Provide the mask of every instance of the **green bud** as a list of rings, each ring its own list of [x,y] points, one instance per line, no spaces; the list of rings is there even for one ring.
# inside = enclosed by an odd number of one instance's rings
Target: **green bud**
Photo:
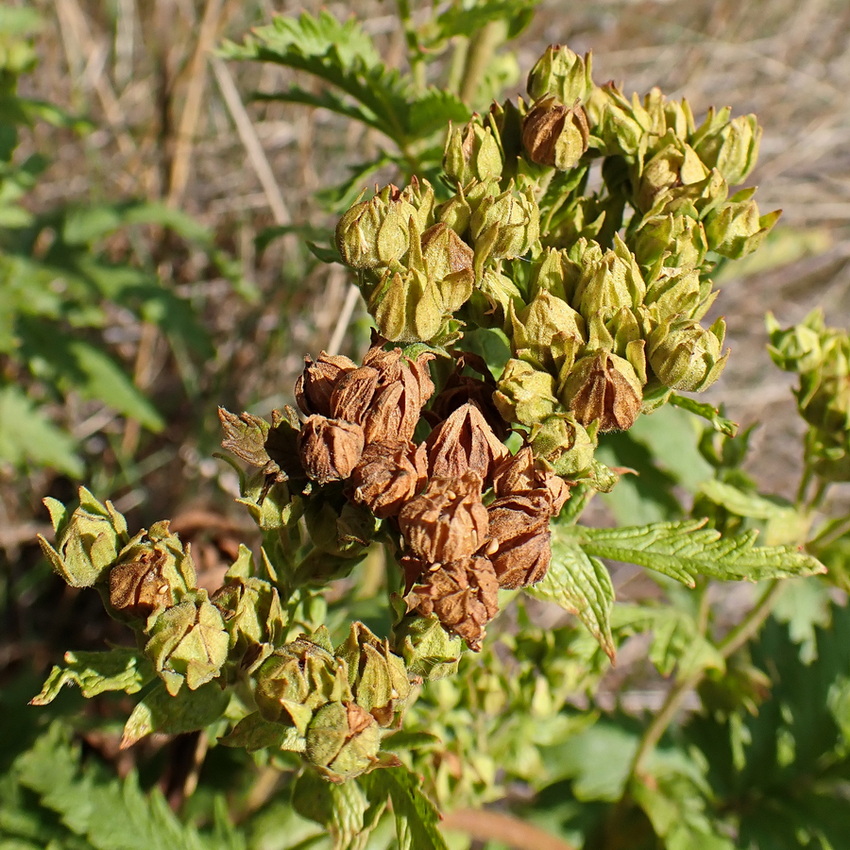
[[[648,287],[645,298],[645,304],[651,307],[658,321],[662,321],[677,315],[692,316],[699,306],[701,301],[702,290],[699,274],[696,270],[691,269],[657,277]]]
[[[614,249],[607,251],[596,260],[592,259],[593,253],[587,252],[587,260],[576,285],[573,302],[583,316],[588,317],[600,312],[609,314],[623,307],[636,308],[643,303],[646,287],[639,267],[633,254],[619,236],[614,236]]]
[[[651,322],[648,314],[644,307],[635,311],[623,307],[609,313],[599,312],[592,314],[587,326],[587,348],[591,350],[603,349],[628,360],[633,367],[641,383],[646,384],[645,358],[643,351],[645,344],[644,337]],[[562,371],[562,385],[568,376]]]
[[[636,200],[637,208],[644,212],[651,210],[659,196],[677,187],[702,184],[710,175],[710,170],[704,165],[695,151],[679,139],[671,138],[644,166],[637,183]]]
[[[554,393],[554,378],[547,372],[537,369],[529,363],[515,358],[507,362],[499,383],[499,388],[492,398],[499,412],[506,421],[528,425],[534,425],[552,414],[558,405]]]
[[[633,243],[635,257],[642,268],[647,269],[661,266],[672,269],[696,269],[703,263],[708,246],[703,225],[695,215],[675,215],[667,213],[645,218],[636,233]]]
[[[328,649],[304,635],[277,649],[256,671],[255,701],[260,712],[266,720],[283,722],[296,728],[301,735],[305,734],[314,713],[321,706],[329,702],[354,699],[348,682],[349,674],[347,666],[343,660],[334,657]]]
[[[591,54],[587,53],[583,59],[566,46],[550,45],[545,52],[530,71],[527,83],[527,90],[532,100],[538,100],[552,94],[563,103],[571,104],[578,100],[586,100],[593,88]]]
[[[435,282],[429,281],[426,273],[417,269],[408,269],[400,271],[386,273],[368,300],[368,305],[381,335],[388,340],[405,342],[428,341],[438,334],[447,316],[439,288]]]
[[[818,368],[823,361],[822,338],[827,337],[822,309],[817,308],[801,323],[786,330],[782,330],[772,313],[767,313],[766,322],[770,343],[768,350],[774,363],[785,371],[798,372],[812,371]]]
[[[473,250],[460,238],[456,232],[441,221],[422,233],[421,241],[422,257],[430,279],[442,280],[452,275],[467,274],[471,284],[474,277],[473,270]]]
[[[733,259],[737,259],[755,251],[781,215],[781,210],[776,211],[760,216],[757,204],[752,198],[755,188],[740,191],[709,217],[706,224],[706,234],[710,248],[722,256]]]
[[[564,249],[546,248],[537,262],[531,288],[533,294],[545,291],[564,301],[569,302],[573,299],[575,288],[582,271],[582,265],[571,258]]]
[[[591,468],[596,446],[596,424],[586,428],[580,424],[572,413],[559,412],[544,418],[532,428],[530,443],[535,456],[544,460],[551,466],[554,473],[567,479],[577,479],[585,476]]]
[[[230,650],[234,657],[243,656],[248,649],[259,644],[275,645],[282,639],[286,623],[277,589],[267,581],[254,577],[230,577],[228,581],[213,594],[211,601],[221,612],[229,638]]]
[[[562,384],[559,394],[561,400],[575,415],[577,421],[586,426],[598,422],[599,431],[626,430],[632,426],[641,411],[642,395],[642,383],[633,365],[626,359],[606,351],[598,351],[577,361]]]
[[[89,587],[103,578],[117,557],[120,550],[128,541],[127,526],[123,516],[117,512],[109,501],[101,505],[86,488],[80,488],[79,493],[80,504],[69,517],[64,506],[55,499],[45,499],[44,503],[49,510],[56,535],[56,547],[51,546],[40,534],[38,539],[44,553],[57,573],[72,587]]]
[[[464,193],[463,188],[459,187],[457,194],[437,208],[437,215],[439,220],[456,233],[461,234],[467,232],[472,213],[472,209]]]
[[[229,641],[221,613],[208,599],[205,590],[197,590],[193,599],[188,599],[166,610],[158,616],[150,629],[150,638],[145,647],[145,653],[164,682],[167,690],[173,696],[179,692],[184,682],[190,690],[194,690],[219,676],[228,655]]]
[[[611,81],[599,87],[594,88],[587,101],[586,106],[590,126],[593,130],[590,144],[606,155],[618,155],[627,157],[630,161],[643,156],[648,143],[651,120],[645,109],[636,99],[629,101]]]
[[[730,185],[737,185],[744,181],[756,164],[762,131],[754,114],[746,115],[729,120],[730,111],[728,107],[717,112],[710,108],[703,124],[694,132],[691,143],[703,162],[710,168],[717,168]]]
[[[499,328],[509,333],[510,324],[509,317],[512,306],[523,305],[522,296],[516,284],[508,277],[492,268],[485,268],[464,311],[465,316],[481,327]]]
[[[331,781],[338,782],[353,778],[367,772],[378,765],[378,755],[380,748],[380,730],[374,718],[356,703],[330,702],[317,711],[307,730],[305,756],[307,760],[315,766]]]
[[[647,358],[653,371],[662,384],[672,389],[689,392],[702,391],[716,381],[725,365],[729,353],[723,354],[722,349],[725,333],[725,322],[721,317],[708,330],[692,320],[661,324],[650,333],[647,343]]]
[[[474,243],[476,255],[492,259],[507,259],[523,256],[539,239],[539,210],[531,187],[519,191],[512,185],[500,195],[484,197],[471,216],[470,231]]]
[[[366,550],[373,541],[379,522],[369,510],[348,500],[339,499],[319,493],[306,501],[304,516],[311,541],[320,552],[345,558],[362,558]]]
[[[482,181],[500,180],[502,172],[502,157],[498,142],[494,136],[491,128],[482,126],[479,116],[475,115],[471,121],[461,128],[451,129],[447,138],[443,159],[443,168],[448,178],[462,186],[473,180]]]
[[[442,626],[437,616],[425,617],[408,614],[394,630],[393,639],[394,645],[400,652],[410,677],[433,681],[455,674],[462,651],[462,643],[461,638],[449,634]]]
[[[410,183],[399,193],[399,201],[409,203],[416,212],[416,217],[419,233],[423,232],[435,223],[435,212],[436,196],[433,188],[428,180],[417,178],[414,174]]]
[[[564,301],[542,289],[529,305],[516,312],[511,304],[510,316],[512,327],[511,345],[514,352],[527,351],[532,359],[547,369],[560,370],[566,362],[571,363],[579,349],[585,342],[585,323],[582,317]]]
[[[399,260],[407,252],[410,240],[409,221],[411,216],[418,217],[417,209],[402,197],[398,189],[390,184],[371,199],[354,204],[341,218],[336,227],[336,245],[344,263],[352,268],[361,269],[377,268],[390,265]]]
[[[850,482],[850,439],[846,428],[842,434],[824,432],[817,427],[813,427],[807,432],[805,440],[805,456],[807,461],[818,476],[827,481],[842,482]]]
[[[523,121],[522,142],[529,159],[536,164],[548,166],[564,171],[574,168],[588,148],[589,130],[586,113],[580,105],[566,106],[552,96],[547,96],[534,104]]]
[[[352,622],[347,640],[336,649],[336,655],[346,662],[349,674],[349,683],[357,704],[372,714],[381,726],[387,726],[392,723],[397,712],[409,695],[410,685],[406,668],[401,658],[391,652],[387,639],[380,640],[361,622]]]
[[[694,120],[690,106],[686,100],[679,101],[668,101],[659,88],[655,87],[644,97],[643,107],[649,118],[649,128],[651,135],[658,139],[663,138],[669,130],[678,138],[687,138],[694,130]]]

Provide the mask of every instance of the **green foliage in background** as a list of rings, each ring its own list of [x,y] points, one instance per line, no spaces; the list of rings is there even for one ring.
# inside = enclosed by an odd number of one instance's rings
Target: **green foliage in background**
[[[754,118],[719,110],[697,124],[686,101],[668,101],[655,89],[642,99],[593,82],[590,57],[551,47],[528,76],[528,96],[468,118],[498,93],[512,67],[501,47],[530,21],[534,4],[485,0],[442,7],[424,21],[397,3],[408,67],[390,68],[361,24],[323,15],[277,19],[224,51],[232,58],[281,64],[319,79],[322,89],[296,86],[274,98],[327,109],[382,133],[392,146],[325,195],[343,218],[318,255],[351,267],[378,330],[361,363],[325,351],[307,363],[294,392],[297,405],[262,417],[219,409],[224,441],[240,477],[240,505],[255,524],[216,590],[201,586],[192,550],[165,520],[135,530],[113,504],[80,487],[76,505],[45,499],[55,534],[39,541],[52,568],[70,587],[95,591],[126,637],[122,646],[65,653],[30,703],[50,710],[23,709],[16,691],[0,700],[23,733],[1,747],[0,846],[19,847],[432,848],[505,845],[475,832],[473,813],[487,806],[512,819],[515,846],[534,847],[543,831],[566,850],[839,848],[846,832],[850,679],[846,514],[829,514],[830,488],[848,480],[850,337],[817,314],[790,330],[769,319],[771,357],[800,380],[794,395],[807,426],[802,475],[792,499],[760,492],[744,470],[751,435],[691,395],[714,382],[726,363],[722,322],[700,325],[716,294],[709,276],[719,263],[756,251],[777,215],[761,215],[748,188],[731,194],[755,164],[760,130]],[[8,322],[9,356],[48,392],[74,391],[155,429],[163,422],[92,333],[108,325],[104,296],[201,352],[209,340],[191,312],[141,267],[107,264],[99,242],[118,227],[153,222],[204,242],[192,223],[160,208],[130,204],[15,218],[0,237],[10,282],[40,280],[39,299],[23,288]],[[188,776],[168,777],[155,741],[191,742]],[[103,737],[140,755],[120,779],[99,755]],[[389,166],[401,184],[358,195],[369,174]],[[610,664],[617,654],[634,659],[625,679]],[[85,715],[81,698],[97,700],[102,716]]]

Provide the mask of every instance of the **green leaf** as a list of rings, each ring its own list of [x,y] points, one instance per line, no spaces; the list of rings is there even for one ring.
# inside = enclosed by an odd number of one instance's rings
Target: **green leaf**
[[[419,94],[399,72],[384,65],[379,52],[355,19],[341,23],[325,11],[317,17],[304,13],[298,19],[281,17],[268,26],[256,28],[242,46],[227,43],[222,53],[229,58],[272,62],[306,72],[318,77],[333,87],[317,95],[298,86],[263,98],[302,103],[328,109],[377,129],[403,147],[444,127],[451,121],[468,120],[468,109],[456,95],[430,87]]]
[[[254,752],[261,749],[272,748],[290,751],[303,752],[306,746],[305,738],[298,734],[295,728],[276,722],[268,721],[258,712],[254,712],[242,718],[228,734],[219,739],[219,743],[226,746],[243,748],[250,752]]]
[[[615,650],[610,625],[610,617],[614,599],[614,589],[607,569],[597,558],[587,555],[581,547],[570,542],[568,536],[561,531],[562,526],[553,523],[551,544],[552,558],[549,569],[543,580],[526,590],[536,598],[553,602],[579,617],[609,657],[614,658]]]
[[[92,850],[211,850],[244,850],[244,843],[236,836],[226,844],[219,830],[214,840],[205,841],[194,827],[181,824],[157,788],[143,792],[134,773],[122,781],[110,776],[91,763],[81,768],[78,747],[71,745],[69,732],[57,722],[38,739],[34,747],[18,758],[15,767],[23,785],[39,796],[41,804],[59,815],[63,824],[72,833],[85,839]]]
[[[202,729],[218,720],[226,710],[230,696],[218,683],[212,682],[193,690],[183,688],[174,696],[170,696],[163,682],[159,682],[149,690],[135,707],[125,725],[121,744],[122,748],[131,746],[146,736],[155,732],[170,734],[180,734]]]
[[[90,698],[108,691],[122,691],[128,694],[136,693],[155,676],[150,663],[134,648],[114,648],[108,651],[98,652],[66,652],[64,658],[65,666],[54,666],[39,694],[30,701],[31,705],[43,706],[53,701],[65,684],[76,684],[85,698]]]
[[[0,459],[18,468],[33,465],[55,470],[76,479],[82,478],[84,468],[82,460],[76,452],[77,444],[73,437],[53,424],[18,385],[0,386]]]
[[[619,638],[645,632],[652,632],[652,641],[648,658],[663,676],[669,676],[677,669],[679,678],[685,679],[699,671],[709,669],[724,670],[725,663],[720,651],[701,633],[695,620],[687,611],[667,605],[657,606],[643,605],[619,605],[615,607],[612,618],[613,628]]]
[[[701,575],[717,579],[758,581],[763,579],[822,574],[826,569],[817,559],[792,546],[755,547],[756,531],[725,539],[716,529],[704,528],[706,520],[689,520],[679,522],[653,523],[644,526],[607,529],[572,526],[564,529],[573,544],[581,546],[588,555],[640,565],[660,572],[690,586],[694,586],[694,576]]]
[[[707,420],[714,429],[730,437],[734,437],[738,429],[738,424],[722,416],[716,408],[709,404],[698,401],[692,398],[672,393],[669,397],[669,403],[673,405],[689,411]]]
[[[160,431],[164,426],[164,421],[149,401],[133,384],[130,378],[112,358],[100,349],[81,339],[71,337],[44,323],[22,317],[19,324],[22,340],[22,352],[41,378],[56,382],[63,391],[74,391],[84,398],[100,401],[129,418],[135,419],[151,431]]]
[[[448,850],[438,827],[439,815],[434,805],[421,790],[422,779],[406,768],[401,766],[373,771],[357,780],[364,789],[369,800],[374,804],[380,804],[389,797],[395,818],[399,850]]]

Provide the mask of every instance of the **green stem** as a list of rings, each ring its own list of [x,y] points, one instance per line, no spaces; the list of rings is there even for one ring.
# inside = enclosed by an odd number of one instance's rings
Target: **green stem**
[[[507,34],[507,26],[505,22],[497,20],[488,22],[482,29],[475,34],[469,42],[460,90],[460,97],[467,104],[474,105],[478,91],[487,68],[497,47],[504,42]]]
[[[421,93],[426,88],[426,70],[424,58],[412,19],[409,0],[397,0],[398,15],[403,28],[407,49],[408,59],[415,90]]]
[[[705,670],[699,670],[676,683],[669,691],[660,709],[644,732],[631,763],[623,797],[628,793],[629,784],[643,771],[645,760],[650,756],[665,733],[678,711],[686,695],[698,685],[705,675]],[[756,634],[769,615],[782,589],[780,580],[771,580],[755,605],[738,625],[730,631],[718,645],[721,656],[726,660]]]

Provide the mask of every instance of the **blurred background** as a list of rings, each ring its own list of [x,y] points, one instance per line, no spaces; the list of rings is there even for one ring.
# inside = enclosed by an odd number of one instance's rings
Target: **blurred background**
[[[36,66],[19,79],[19,94],[57,105],[65,114],[21,128],[13,162],[25,165],[17,205],[34,219],[26,254],[3,266],[1,279],[14,297],[5,304],[14,344],[0,350],[0,548],[5,629],[0,668],[8,670],[27,660],[43,670],[72,631],[74,646],[102,645],[102,623],[80,634],[77,592],[51,581],[34,536],[52,533],[41,498],[73,499],[80,482],[127,513],[132,528],[171,516],[174,529],[193,541],[194,555],[214,588],[248,528],[231,508],[237,478],[229,466],[213,457],[220,439],[216,406],[262,414],[292,401],[292,387],[306,354],[331,349],[359,356],[368,338],[368,320],[341,267],[318,264],[306,242],[325,240],[337,217],[326,191],[376,151],[380,137],[326,112],[291,104],[255,102],[252,93],[316,83],[283,67],[222,61],[213,54],[216,46],[279,14],[327,11],[344,20],[355,4],[253,0],[7,0],[6,7],[32,12]],[[565,43],[578,53],[593,50],[596,82],[613,79],[641,95],[656,85],[672,98],[687,96],[698,121],[710,105],[757,113],[765,131],[754,181],[763,213],[781,207],[784,215],[765,249],[724,277],[717,309],[729,322],[730,365],[708,397],[744,426],[759,422],[749,470],[767,491],[780,494],[799,468],[801,424],[788,389],[791,379],[770,364],[763,315],[771,309],[784,326],[822,305],[829,324],[845,326],[850,318],[850,5],[844,0],[696,0],[690,3],[604,0],[575,5],[543,0],[531,24],[501,52],[506,97],[524,93],[524,76],[548,43]],[[391,2],[357,0],[356,12],[390,64],[403,61],[404,45]],[[51,302],[41,307],[42,284]]]

